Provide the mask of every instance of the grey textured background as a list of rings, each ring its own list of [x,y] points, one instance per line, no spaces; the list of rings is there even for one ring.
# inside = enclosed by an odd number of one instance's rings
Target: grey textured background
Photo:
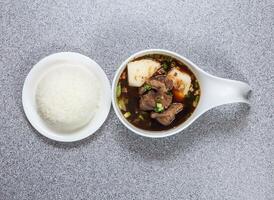
[[[0,0],[0,124],[0,200],[21,199],[181,199],[217,199],[274,200],[274,122],[273,118],[274,84],[274,0],[209,1],[187,0],[153,1],[149,0],[141,1],[87,1],[83,0],[79,1],[8,1]],[[62,51],[75,51],[91,57],[102,66],[111,81],[117,68],[122,61],[135,52],[146,48],[163,48],[177,52],[187,57],[203,69],[215,75],[249,82],[253,90],[251,97],[251,107],[240,104],[222,106],[207,112],[189,128],[178,135],[163,139],[148,139],[137,136],[130,132],[119,122],[112,109],[104,126],[94,135],[83,141],[71,144],[64,144],[51,141],[41,136],[31,127],[24,115],[21,103],[21,92],[24,79],[33,65],[46,55]]]

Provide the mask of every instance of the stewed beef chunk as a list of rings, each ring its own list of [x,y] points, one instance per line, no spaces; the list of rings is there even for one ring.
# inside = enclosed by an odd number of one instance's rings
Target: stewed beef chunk
[[[151,79],[156,80],[163,82],[165,81],[166,77],[166,75],[158,75],[151,77]]]
[[[165,84],[166,88],[167,91],[171,90],[173,87],[173,81],[169,79],[168,79],[166,75],[157,75],[157,76],[150,78],[156,80],[157,80]]]
[[[158,113],[154,112],[151,113],[151,118],[155,118],[158,122],[165,126],[166,126],[170,125],[175,118],[175,115],[182,111],[183,107],[183,104],[179,103],[174,103],[170,105],[170,106],[167,110],[162,113]]]
[[[148,80],[145,83],[142,87],[140,87],[138,91],[140,95],[141,95],[150,90],[153,89],[161,93],[167,92],[171,90],[172,90],[173,86],[173,81],[169,79],[164,75],[158,75],[153,77],[152,77]]]
[[[160,93],[165,92],[167,91],[165,83],[161,81],[155,79],[151,79],[147,81],[147,85],[148,83],[152,88],[153,89],[157,91],[158,92],[162,92]]]
[[[156,102],[161,103],[166,110],[171,104],[172,102],[172,96],[167,94],[168,93],[157,93],[156,100]]]
[[[162,92],[161,93],[170,91],[173,87],[173,82],[164,75],[158,75],[154,77],[153,77],[147,81],[147,84],[151,85],[153,89],[157,90],[158,92]]]
[[[150,91],[146,94],[141,96],[139,103],[140,109],[144,111],[153,110],[155,106],[156,102],[156,92],[152,90]]]
[[[169,79],[166,78],[165,81],[166,87],[168,91],[172,90],[173,88],[173,81]]]
[[[146,82],[140,89],[139,87],[139,94],[144,96],[141,96],[139,104],[140,104],[140,109],[145,111],[149,110],[153,110],[155,107],[156,103],[160,103],[163,105],[164,109],[166,109],[171,105],[172,101],[172,96],[167,93],[172,89],[173,85],[173,82],[168,79],[167,79],[165,75],[158,75],[153,77],[152,77],[148,80]],[[149,92],[146,94],[144,93]]]

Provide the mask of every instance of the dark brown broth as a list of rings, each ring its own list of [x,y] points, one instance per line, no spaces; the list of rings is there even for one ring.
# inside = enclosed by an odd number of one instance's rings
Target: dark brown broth
[[[183,110],[175,116],[175,120],[171,124],[167,126],[162,125],[155,119],[150,118],[150,111],[144,112],[139,109],[139,102],[140,96],[138,92],[138,87],[132,87],[128,85],[127,72],[127,67],[123,72],[125,79],[121,79],[121,76],[119,81],[121,85],[122,90],[127,87],[127,92],[122,92],[118,99],[128,99],[128,102],[126,106],[126,112],[122,111],[123,114],[127,112],[131,113],[130,117],[126,119],[135,126],[139,128],[152,131],[156,131],[167,130],[175,127],[187,120],[194,111],[196,107],[192,106],[195,99],[200,97],[200,88],[197,79],[187,66],[181,62],[169,56],[162,55],[156,54],[151,54],[153,55],[148,55],[138,58],[132,61],[144,59],[152,59],[162,63],[167,61],[171,61],[175,65],[182,71],[188,73],[191,77],[191,83],[193,87],[194,91],[192,92],[189,91],[188,95],[181,102],[184,106]],[[173,103],[177,102],[173,97]],[[142,115],[143,119],[140,119],[139,115]],[[198,92],[198,95],[193,95],[196,93]]]

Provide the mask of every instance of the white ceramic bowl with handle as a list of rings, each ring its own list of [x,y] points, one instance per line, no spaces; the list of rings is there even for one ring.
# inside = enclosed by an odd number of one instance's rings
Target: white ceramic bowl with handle
[[[153,138],[159,138],[173,135],[183,130],[193,123],[197,118],[210,109],[224,104],[240,102],[249,104],[248,98],[248,94],[251,90],[250,86],[244,82],[233,80],[226,79],[217,77],[209,74],[201,69],[196,65],[186,58],[176,53],[167,50],[157,49],[148,49],[136,53],[125,60],[118,69],[115,75],[112,85],[112,103],[116,114],[120,120],[128,129],[137,134],[143,136]],[[160,54],[169,56],[174,58],[185,64],[195,75],[200,85],[201,94],[199,102],[196,108],[190,117],[185,121],[179,125],[173,128],[168,130],[158,131],[150,131],[138,128],[126,120],[119,108],[117,103],[116,92],[117,85],[122,72],[123,72],[129,62],[139,57],[140,57],[150,54]]]

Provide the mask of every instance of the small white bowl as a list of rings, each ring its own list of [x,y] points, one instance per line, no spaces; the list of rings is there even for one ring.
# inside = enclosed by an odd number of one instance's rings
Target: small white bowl
[[[209,74],[201,69],[196,65],[186,58],[174,52],[166,50],[160,49],[148,49],[136,53],[125,60],[118,69],[115,75],[112,85],[112,102],[115,112],[119,119],[128,129],[137,134],[143,136],[153,138],[160,138],[170,136],[180,132],[186,128],[194,122],[197,118],[210,109],[223,104],[240,102],[249,104],[248,97],[248,93],[252,90],[246,83],[238,81],[221,78],[213,76]],[[116,92],[116,88],[121,74],[127,66],[129,62],[135,59],[150,54],[160,54],[169,56],[174,58],[185,64],[195,75],[198,81],[200,86],[201,94],[199,102],[196,108],[189,118],[185,121],[179,125],[175,127],[168,130],[158,131],[150,131],[139,128],[130,123],[123,115],[119,108],[117,103]]]
[[[100,66],[94,61],[88,57],[78,53],[68,52],[62,52],[53,54],[46,57],[39,61],[31,70],[27,76],[23,86],[22,97],[23,108],[26,115],[29,121],[36,130],[46,137],[56,141],[67,142],[71,142],[80,140],[85,138],[93,134],[99,129],[106,119],[108,115],[110,109],[111,103],[111,90],[109,81],[106,75]],[[39,115],[36,108],[35,95],[37,84],[44,74],[54,67],[56,67],[58,62],[67,63],[84,66],[93,73],[94,73],[100,82],[101,87],[101,96],[99,102],[99,107],[98,111],[92,119],[87,125],[82,128],[71,133],[67,133],[59,132],[47,126],[43,119]]]

